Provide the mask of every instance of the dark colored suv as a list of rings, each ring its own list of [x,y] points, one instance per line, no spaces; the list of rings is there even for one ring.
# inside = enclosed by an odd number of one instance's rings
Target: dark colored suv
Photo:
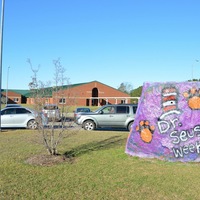
[[[93,130],[97,128],[109,127],[116,128],[124,128],[128,130],[130,130],[132,125],[135,118],[135,114],[137,109],[137,104],[114,104],[112,105],[106,105],[93,112],[85,113],[84,112],[77,115],[76,122],[78,125],[82,125],[82,127],[86,130]]]

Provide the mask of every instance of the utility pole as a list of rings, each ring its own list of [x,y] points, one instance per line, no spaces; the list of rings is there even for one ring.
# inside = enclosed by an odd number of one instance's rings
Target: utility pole
[[[3,33],[4,17],[4,0],[2,0],[1,14],[1,18],[0,33],[0,112],[1,110],[1,100],[2,92],[1,94],[2,90],[2,59],[3,43]],[[0,132],[1,130],[1,112],[0,114]]]
[[[8,102],[8,85],[9,75],[9,71],[10,67],[9,65],[7,72],[7,83],[6,96],[6,106]]]

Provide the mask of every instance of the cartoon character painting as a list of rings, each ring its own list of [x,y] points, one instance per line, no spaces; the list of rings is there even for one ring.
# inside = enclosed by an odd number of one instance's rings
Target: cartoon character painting
[[[159,117],[162,119],[166,116],[170,114],[180,114],[180,112],[178,108],[178,93],[177,89],[173,86],[168,86],[170,87],[164,87],[161,92],[162,103],[161,108],[162,106],[163,114]]]
[[[131,131],[127,140],[126,149],[126,153],[133,156],[157,158],[162,160],[186,162],[191,161],[200,162],[200,87],[200,82],[166,82],[164,83],[144,83],[141,97],[138,106],[135,119]]]

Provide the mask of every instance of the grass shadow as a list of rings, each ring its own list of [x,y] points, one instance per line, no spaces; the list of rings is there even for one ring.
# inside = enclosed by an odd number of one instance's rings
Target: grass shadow
[[[110,149],[115,147],[120,146],[127,140],[123,138],[120,137],[122,136],[114,136],[107,139],[97,142],[93,142],[82,145],[64,153],[64,156],[68,158],[73,157],[77,157],[83,154],[85,154],[92,151],[96,151],[106,149]]]

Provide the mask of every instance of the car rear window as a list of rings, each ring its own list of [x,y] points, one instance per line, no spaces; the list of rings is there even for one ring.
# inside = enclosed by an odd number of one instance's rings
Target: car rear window
[[[49,106],[44,106],[44,109],[47,110],[54,110],[58,109],[58,106],[52,105],[47,105]]]
[[[77,112],[90,112],[90,109],[88,108],[77,108]]]

